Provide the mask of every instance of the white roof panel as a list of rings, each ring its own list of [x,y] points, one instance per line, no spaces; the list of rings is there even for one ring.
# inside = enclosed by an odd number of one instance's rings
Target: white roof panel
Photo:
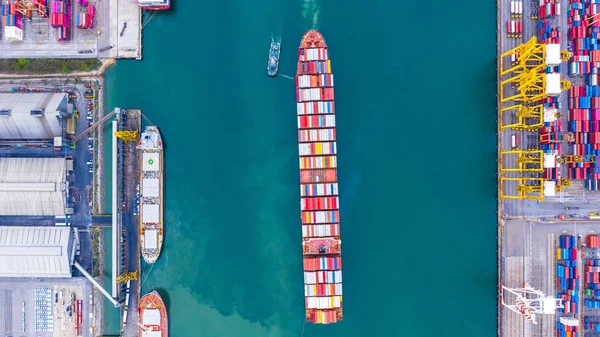
[[[142,195],[145,197],[158,197],[160,196],[159,189],[159,179],[155,178],[144,178],[142,181]]]
[[[554,181],[545,181],[544,184],[544,195],[547,196],[555,196],[555,190],[556,182]]]
[[[142,329],[142,337],[162,337],[162,331],[143,331]]]
[[[546,94],[549,95],[554,96],[559,94],[562,92],[561,88],[560,77],[560,73],[550,73],[548,74],[543,74],[546,78]]]
[[[560,49],[560,44],[546,44],[546,56],[545,63],[552,66],[561,64]]]
[[[156,204],[142,204],[142,213],[143,217],[142,222],[145,223],[157,223],[159,222],[159,218],[160,206]]]
[[[154,172],[159,171],[160,167],[160,160],[159,153],[153,152],[144,152],[143,155],[143,171],[152,171]]]
[[[21,216],[57,216],[65,214],[66,200],[66,160],[62,158],[0,158],[0,215]]]
[[[71,227],[64,227],[46,226],[42,227],[28,226],[23,227],[9,226],[0,226],[0,277],[71,277],[71,270],[73,238]]]
[[[556,155],[552,154],[544,154],[543,157],[543,167],[546,168],[552,168],[556,167]]]
[[[57,118],[59,111],[66,111],[66,93],[0,93],[0,109],[6,109],[11,111],[10,116],[3,116],[0,120],[0,139],[43,139],[50,140],[54,137],[62,135],[61,118]],[[44,111],[42,115],[37,116],[31,115],[31,110],[36,110],[41,109]]]
[[[157,249],[158,247],[158,231],[154,229],[146,229],[144,232],[144,247],[142,248],[149,249]]]

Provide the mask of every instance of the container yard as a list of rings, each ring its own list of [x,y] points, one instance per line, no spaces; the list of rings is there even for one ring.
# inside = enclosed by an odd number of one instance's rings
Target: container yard
[[[543,0],[532,2],[500,0],[498,4],[498,164],[499,324],[499,336],[545,336],[553,334],[559,337],[593,336],[600,321],[600,292],[596,293],[598,279],[597,266],[600,226],[599,186],[600,174],[600,92],[598,84],[600,69],[600,2],[593,0]]]
[[[5,58],[134,58],[141,59],[141,30],[142,10],[136,1],[116,0],[0,0],[0,12],[2,19],[2,28],[0,32],[0,57]]]
[[[337,150],[335,134],[334,84],[327,46],[320,32],[312,30],[304,34],[299,50],[296,83],[300,169],[301,220],[302,226],[306,318],[308,322],[319,324],[335,323],[343,319],[342,304],[342,272],[339,204],[337,174]]]

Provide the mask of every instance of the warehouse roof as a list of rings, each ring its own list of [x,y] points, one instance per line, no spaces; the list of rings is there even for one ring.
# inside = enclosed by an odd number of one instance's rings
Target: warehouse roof
[[[51,139],[55,137],[62,136],[62,130],[60,112],[67,112],[67,98],[65,93],[0,93],[0,139],[9,140],[28,140]]]
[[[73,256],[73,236],[71,227],[32,227],[0,226],[0,277],[71,277],[71,267]]]
[[[0,215],[35,215],[39,216],[48,215],[54,216],[65,214],[66,160],[62,158],[0,158]]]

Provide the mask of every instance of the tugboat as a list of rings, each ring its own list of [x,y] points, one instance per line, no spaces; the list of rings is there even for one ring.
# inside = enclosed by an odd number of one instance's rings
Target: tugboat
[[[272,77],[276,76],[278,72],[278,69],[280,54],[281,41],[276,41],[272,39],[270,47],[268,66],[267,71],[268,69],[268,75]]]

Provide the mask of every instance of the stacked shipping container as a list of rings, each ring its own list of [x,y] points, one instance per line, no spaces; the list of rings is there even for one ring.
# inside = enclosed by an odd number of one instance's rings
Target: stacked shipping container
[[[71,8],[69,0],[56,0],[52,2],[51,8],[50,21],[52,27],[56,28],[56,36],[57,40],[70,40],[71,36]]]
[[[578,332],[579,334],[579,327],[577,326],[570,326],[562,324],[560,321],[556,321],[557,330],[556,337],[579,337]]]
[[[328,55],[328,49],[320,33],[310,30],[304,36],[300,47],[296,83],[299,152],[300,158],[300,183],[302,232],[303,242],[306,319],[313,323],[334,323],[342,319],[342,279],[340,247],[339,206],[337,174],[337,152],[335,127],[334,80]]]
[[[23,17],[22,14],[17,11],[17,5],[15,0],[11,0],[6,3],[0,5],[0,11],[2,15],[2,24],[4,28],[4,36],[6,41],[13,42],[18,42],[23,40],[23,36],[22,21]]]
[[[598,317],[591,317],[587,316],[589,317],[585,317],[584,322],[584,328],[585,330],[594,331],[600,331],[600,318]]]
[[[556,276],[557,294],[557,298],[561,300],[564,308],[559,308],[557,312],[564,313],[577,313],[578,309],[579,297],[578,293],[579,287],[579,271],[577,267],[577,240],[575,236],[571,235],[561,235],[559,238],[559,248],[557,248],[557,272]]]

